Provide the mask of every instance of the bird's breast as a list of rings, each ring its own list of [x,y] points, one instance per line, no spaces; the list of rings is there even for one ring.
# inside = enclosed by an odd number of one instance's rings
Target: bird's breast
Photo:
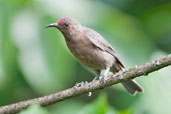
[[[82,61],[86,59],[90,59],[91,58],[90,55],[91,57],[93,52],[92,51],[93,46],[92,48],[92,45],[87,41],[85,41],[81,39],[75,41],[74,40],[68,41],[67,40],[67,45],[70,50],[78,59]]]

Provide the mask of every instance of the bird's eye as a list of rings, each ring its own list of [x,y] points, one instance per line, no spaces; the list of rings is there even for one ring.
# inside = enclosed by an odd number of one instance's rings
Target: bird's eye
[[[70,25],[66,23],[65,22],[64,26],[67,27]]]

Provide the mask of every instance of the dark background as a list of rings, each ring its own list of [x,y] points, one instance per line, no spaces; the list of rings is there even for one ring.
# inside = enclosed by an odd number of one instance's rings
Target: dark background
[[[142,64],[166,55],[171,52],[171,0],[86,0],[0,0],[0,106],[5,105],[32,98],[47,95],[73,86],[76,82],[87,81],[91,81],[95,74],[94,74],[77,61],[68,49],[61,33],[54,28],[46,29],[44,27],[45,25],[56,22],[60,17],[67,16],[73,17],[80,21],[84,25],[94,29],[103,35],[118,52],[123,62],[127,68]],[[170,98],[171,94],[171,68],[168,67],[156,72],[152,73],[147,77],[142,77],[135,79],[145,88],[145,93],[134,96],[130,96],[120,84],[112,86],[96,92],[90,97],[84,95],[74,98],[43,108],[37,105],[33,105],[28,109],[21,113],[23,114],[30,113],[51,114],[170,114],[171,100]]]

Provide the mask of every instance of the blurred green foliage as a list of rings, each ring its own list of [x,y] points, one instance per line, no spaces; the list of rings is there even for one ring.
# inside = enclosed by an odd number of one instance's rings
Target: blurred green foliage
[[[123,62],[127,68],[155,59],[168,54],[171,52],[171,0],[146,0],[142,1],[136,0],[61,0],[63,1],[55,0],[0,0],[0,106],[31,98],[45,95],[71,87],[77,82],[84,81],[91,81],[94,75],[90,71],[77,61],[69,51],[66,45],[63,37],[61,33],[54,29],[45,29],[44,26],[55,21],[62,16],[70,16],[75,18],[80,21],[83,25],[93,28],[104,36],[118,52]],[[59,114],[113,114],[170,114],[171,98],[171,85],[170,80],[171,68],[169,67],[148,75],[153,75],[155,76],[143,77],[137,79],[144,88],[146,93],[135,96],[131,96],[118,84],[94,93],[92,97],[85,95],[72,99],[47,107],[47,110],[37,105],[32,105],[20,114],[32,113]]]
[[[83,107],[83,109],[77,114],[106,114],[108,110],[109,106],[108,105],[106,96],[103,94],[97,98],[95,102],[94,100],[94,102]]]
[[[32,105],[27,108],[27,109],[20,112],[18,113],[21,114],[49,114],[48,111],[43,108],[38,104],[34,104]]]

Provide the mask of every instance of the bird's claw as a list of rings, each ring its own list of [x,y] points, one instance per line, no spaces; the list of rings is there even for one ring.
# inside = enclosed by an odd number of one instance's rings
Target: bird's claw
[[[105,84],[107,80],[107,75],[101,75],[103,76],[99,78],[104,80],[103,81]]]
[[[103,81],[105,84],[107,80],[104,76]]]

